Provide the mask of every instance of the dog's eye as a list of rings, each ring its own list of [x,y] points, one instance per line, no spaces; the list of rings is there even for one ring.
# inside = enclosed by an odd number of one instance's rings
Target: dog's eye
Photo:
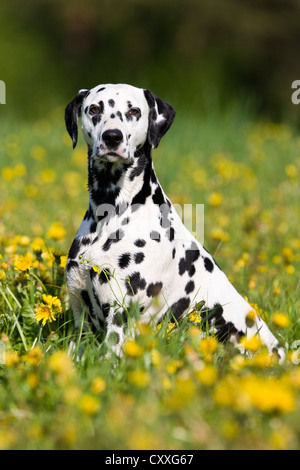
[[[128,112],[129,115],[136,115],[140,114],[140,109],[138,108],[130,108],[130,110]]]
[[[89,109],[89,113],[92,115],[100,114],[101,111],[99,106],[95,105],[91,105]]]

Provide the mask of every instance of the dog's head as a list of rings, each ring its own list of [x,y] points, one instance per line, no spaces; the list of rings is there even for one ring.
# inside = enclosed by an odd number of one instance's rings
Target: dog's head
[[[136,150],[141,148],[147,140],[152,148],[157,147],[161,138],[167,131],[172,123],[175,116],[175,111],[170,105],[154,95],[150,90],[141,89],[125,84],[107,84],[97,86],[91,90],[81,89],[77,95],[67,106],[65,112],[66,127],[73,141],[73,149],[76,145],[78,137],[78,115],[82,118],[82,129],[84,138],[91,150],[93,158],[105,161],[127,161],[133,158]]]

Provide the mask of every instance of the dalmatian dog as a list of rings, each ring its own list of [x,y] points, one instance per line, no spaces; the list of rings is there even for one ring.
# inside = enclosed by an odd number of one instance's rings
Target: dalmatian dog
[[[67,285],[76,326],[80,325],[84,308],[92,330],[96,332],[104,331],[105,341],[117,354],[121,353],[132,302],[138,301],[140,308],[140,318],[142,322],[160,322],[167,314],[178,320],[194,309],[196,304],[202,306],[200,314],[220,341],[233,340],[237,345],[242,337],[250,338],[257,333],[272,353],[276,352],[282,360],[284,356],[283,350],[264,322],[255,312],[249,315],[253,310],[232,285],[212,257],[187,229],[160,185],[154,169],[151,155],[174,120],[175,112],[171,106],[148,90],[124,84],[103,84],[93,88],[80,90],[75,98],[67,105],[65,113],[66,126],[75,147],[78,139],[78,117],[81,116],[82,130],[88,149],[88,171],[89,205],[69,252],[67,264]]]

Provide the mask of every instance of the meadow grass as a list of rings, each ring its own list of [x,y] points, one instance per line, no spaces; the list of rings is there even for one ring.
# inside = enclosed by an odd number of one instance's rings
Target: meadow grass
[[[205,224],[204,243],[233,283],[264,319],[286,348],[288,360],[281,366],[255,341],[245,346],[251,355],[243,355],[232,345],[223,345],[207,334],[196,309],[179,324],[167,321],[157,327],[141,325],[138,320],[139,305],[133,303],[130,309],[131,329],[136,331],[135,338],[127,338],[122,358],[111,357],[105,359],[100,344],[91,332],[82,328],[74,332],[65,281],[66,255],[88,204],[86,147],[81,139],[74,153],[63,123],[63,109],[57,109],[48,118],[32,122],[6,122],[2,127],[0,139],[1,167],[0,246],[0,449],[249,449],[299,449],[299,422],[300,374],[298,350],[300,343],[299,306],[299,200],[300,142],[295,131],[288,125],[253,121],[243,110],[234,109],[198,117],[178,116],[169,132],[154,153],[156,171],[164,189],[173,202],[182,205],[192,203],[205,205]],[[69,351],[71,338],[75,347]]]

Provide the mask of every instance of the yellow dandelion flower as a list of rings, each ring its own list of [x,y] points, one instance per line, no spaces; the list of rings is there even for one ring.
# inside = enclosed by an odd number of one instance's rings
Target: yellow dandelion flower
[[[82,412],[88,415],[93,415],[98,411],[100,407],[100,403],[99,402],[94,396],[88,394],[84,394],[80,400],[79,405]]]
[[[14,267],[16,271],[17,270],[24,272],[24,271],[28,271],[32,265],[33,261],[33,257],[30,252],[25,255],[23,255],[17,256],[17,257],[14,263]]]
[[[208,337],[202,339],[199,345],[199,350],[203,355],[205,359],[211,359],[213,354],[215,353],[218,347],[218,340],[214,337]]]
[[[7,181],[11,181],[14,177],[15,176],[14,169],[11,167],[4,167],[1,172],[1,175],[3,179]]]
[[[293,250],[289,247],[285,247],[282,249],[282,253],[285,263],[290,264],[292,260],[293,262],[294,256]]]
[[[51,322],[56,320],[56,318],[55,314],[49,305],[41,303],[36,307],[35,308],[35,318],[38,322],[42,321],[42,325],[44,326],[47,321]]]
[[[66,255],[62,255],[60,258],[60,267],[65,268],[67,263],[68,256]]]
[[[245,337],[240,341],[240,343],[245,349],[246,350],[253,352],[257,351],[261,346],[262,344],[260,339],[256,334],[249,339]]]
[[[56,174],[54,170],[50,168],[44,170],[39,174],[39,178],[43,184],[53,183],[56,177]]]
[[[174,359],[168,364],[166,368],[167,370],[170,374],[174,374],[177,373],[178,370],[183,367],[184,363],[183,361],[178,359]]]
[[[210,206],[216,207],[221,205],[223,201],[223,196],[219,193],[213,192],[215,193],[211,193],[208,197],[208,202]]]
[[[66,351],[58,350],[49,357],[48,363],[49,369],[56,373],[58,375],[61,382],[67,381],[74,373],[74,369],[72,361]]]
[[[102,392],[106,389],[106,380],[99,376],[94,378],[91,385],[91,389],[92,393],[96,394],[100,394]]]
[[[199,312],[195,311],[191,312],[188,316],[189,321],[195,323],[200,323],[202,322],[202,318]]]
[[[41,321],[44,326],[47,321],[51,322],[56,320],[57,316],[62,313],[62,307],[60,299],[56,297],[49,295],[43,294],[42,298],[44,302],[41,303],[35,307],[35,317],[37,321]]]
[[[275,312],[272,316],[272,321],[274,325],[280,328],[286,328],[291,325],[289,324],[291,323],[289,317],[284,313],[279,312]]]
[[[292,179],[296,178],[298,174],[298,170],[296,166],[292,164],[290,164],[285,166],[285,172],[287,176],[291,179]]]
[[[31,365],[36,366],[40,363],[44,356],[43,351],[40,346],[35,346],[21,358],[26,362]]]
[[[30,373],[27,378],[26,382],[30,389],[32,389],[36,388],[39,382],[39,378],[38,374],[34,373]]]
[[[210,386],[214,385],[217,380],[218,376],[217,370],[216,370],[215,366],[209,364],[205,364],[204,367],[195,371],[195,375],[196,377],[203,385]]]
[[[36,237],[33,241],[31,245],[32,250],[35,252],[42,252],[42,251],[45,247],[45,243],[44,239],[40,237]]]
[[[92,266],[92,268],[94,271],[95,272],[99,274],[100,274],[100,269],[96,266]]]
[[[293,265],[290,265],[286,266],[286,271],[287,273],[292,275],[292,273],[293,275],[295,271],[295,267]]]
[[[161,365],[161,363],[162,357],[160,352],[156,349],[152,349],[150,352],[151,362],[155,367],[157,367]]]
[[[128,341],[124,346],[124,351],[127,356],[132,357],[138,357],[142,355],[143,353],[143,347],[138,344],[133,338],[132,340]]]
[[[137,370],[130,371],[128,374],[128,381],[132,384],[136,386],[136,387],[143,388],[147,387],[150,382],[150,376],[147,371],[146,371],[142,369],[135,369]]]
[[[216,228],[212,230],[211,230],[210,234],[212,238],[219,241],[226,242],[229,240],[229,234],[226,232],[221,228]]]
[[[60,222],[54,222],[50,228],[47,233],[47,237],[51,238],[57,241],[59,241],[65,238],[66,234],[66,232],[64,228]]]

